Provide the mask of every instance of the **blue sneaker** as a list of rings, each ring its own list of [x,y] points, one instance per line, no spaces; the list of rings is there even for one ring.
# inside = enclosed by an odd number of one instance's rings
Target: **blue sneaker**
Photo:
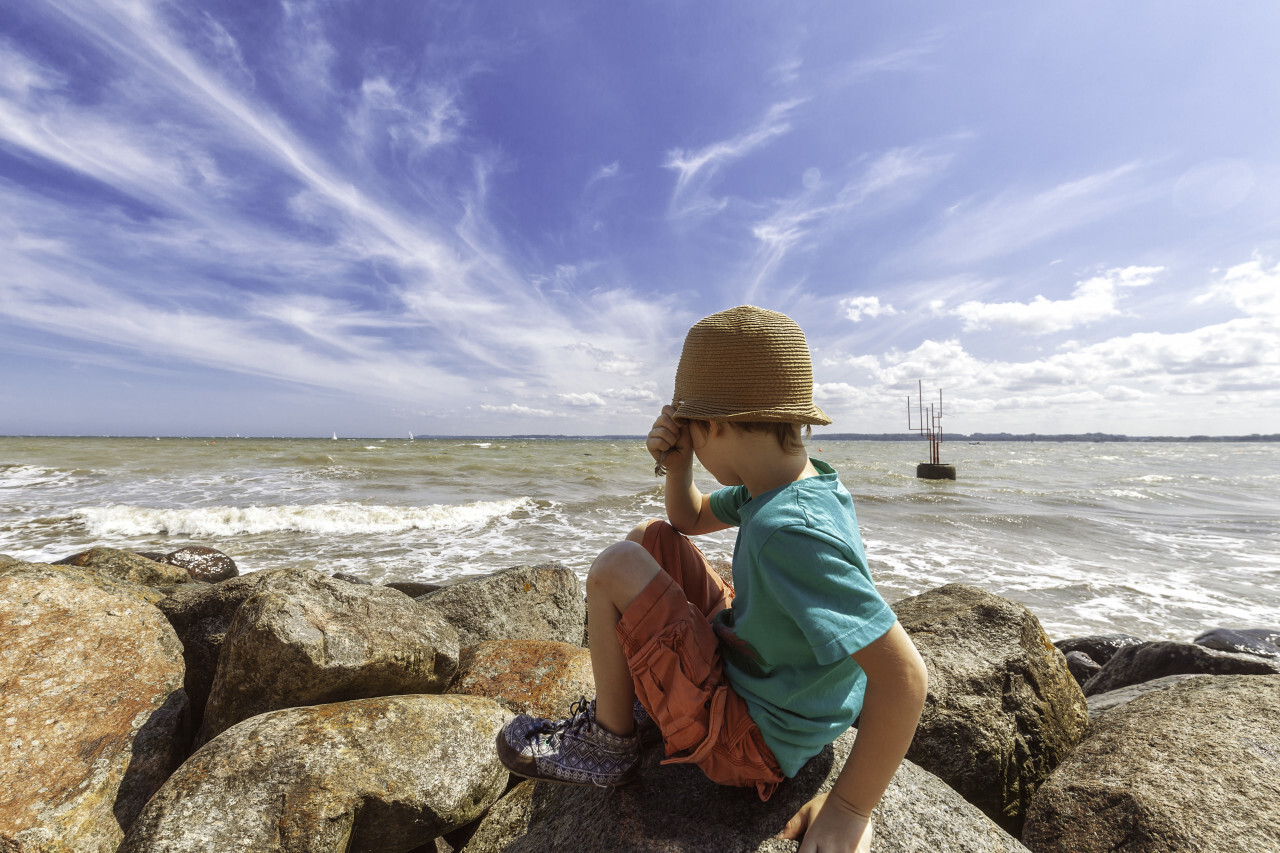
[[[507,769],[522,777],[566,784],[614,787],[626,784],[635,778],[639,767],[640,737],[638,733],[627,736],[614,735],[595,723],[595,701],[587,703],[584,696],[571,707],[571,717],[556,721],[537,718],[522,714],[507,723],[497,737],[497,754]]]

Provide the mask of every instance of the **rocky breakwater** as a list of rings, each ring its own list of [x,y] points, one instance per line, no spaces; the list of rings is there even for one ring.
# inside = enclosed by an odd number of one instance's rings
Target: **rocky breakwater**
[[[418,596],[295,568],[209,581],[176,578],[115,555],[112,570],[0,561],[0,851],[389,851],[788,851],[798,845],[775,837],[800,804],[832,784],[858,732],[847,732],[762,805],[751,790],[717,787],[688,765],[662,765],[662,746],[647,749],[639,782],[611,791],[512,780],[497,760],[493,742],[504,719],[516,710],[559,716],[576,697],[593,693],[581,586],[573,572],[556,564],[511,568]],[[1265,772],[1278,754],[1274,676],[1209,676],[1114,707],[1088,724],[1084,693],[1027,609],[973,587],[950,586],[896,604],[899,615],[923,653],[931,676],[929,704],[915,744],[877,810],[877,852],[928,851],[1280,849],[1261,822],[1278,825],[1265,797],[1277,802]],[[1201,820],[1256,842],[1233,848],[1155,820],[1148,836],[1175,840],[1165,846],[1087,846],[1081,838],[1113,823],[1126,832],[1178,797],[1198,804]],[[1177,773],[1142,770],[1133,756],[1135,740],[1177,755]],[[1254,799],[1229,793],[1237,778],[1223,767],[1254,775]],[[1132,787],[1133,817],[1117,805]],[[203,730],[192,753],[192,716]],[[1202,738],[1171,736],[1170,727]]]

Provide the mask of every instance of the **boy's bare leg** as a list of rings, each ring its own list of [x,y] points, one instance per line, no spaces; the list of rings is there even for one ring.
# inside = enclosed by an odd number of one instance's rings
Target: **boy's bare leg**
[[[642,537],[645,525],[640,525],[624,541],[608,547],[595,560],[589,572],[586,584],[591,656],[596,687],[596,721],[608,731],[618,735],[631,735],[634,731],[634,685],[623,649],[616,633],[616,625],[627,608],[662,569],[655,559],[637,542],[637,531]]]

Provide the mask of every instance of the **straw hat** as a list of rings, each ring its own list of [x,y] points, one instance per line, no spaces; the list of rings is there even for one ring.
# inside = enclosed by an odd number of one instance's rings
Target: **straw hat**
[[[805,336],[797,324],[786,315],[752,306],[740,306],[704,318],[688,331],[677,371],[673,404],[678,408],[678,417],[703,420],[782,422],[829,426],[831,419],[813,403],[813,379],[811,359]]]

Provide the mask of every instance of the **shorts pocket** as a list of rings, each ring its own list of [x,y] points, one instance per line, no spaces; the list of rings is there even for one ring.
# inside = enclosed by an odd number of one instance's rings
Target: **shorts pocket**
[[[633,663],[633,675],[640,700],[657,722],[666,743],[666,755],[671,756],[693,752],[706,738],[709,731],[710,699],[720,678],[721,670],[714,632],[699,615],[696,621],[674,623],[642,648]]]

